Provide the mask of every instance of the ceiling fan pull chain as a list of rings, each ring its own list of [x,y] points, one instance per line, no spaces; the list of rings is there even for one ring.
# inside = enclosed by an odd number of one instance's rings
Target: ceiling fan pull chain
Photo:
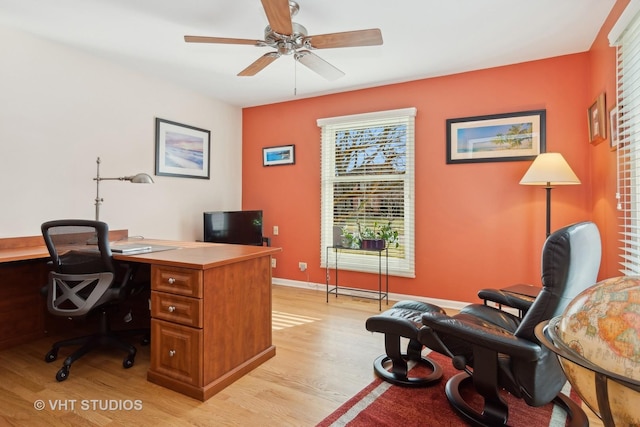
[[[296,59],[294,55],[294,96],[297,96],[297,57]]]

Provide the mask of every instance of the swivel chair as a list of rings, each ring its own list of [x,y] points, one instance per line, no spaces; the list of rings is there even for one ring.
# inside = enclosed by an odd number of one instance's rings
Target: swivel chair
[[[148,329],[127,330],[120,333],[112,332],[110,326],[109,311],[139,289],[133,286],[134,269],[126,264],[114,264],[108,238],[108,224],[99,221],[70,219],[45,222],[41,227],[44,240],[50,254],[52,267],[45,290],[48,310],[51,314],[72,319],[84,319],[95,312],[99,317],[99,330],[94,334],[56,342],[45,356],[45,361],[50,363],[57,359],[59,348],[66,346],[81,346],[64,360],[63,365],[56,375],[58,381],[67,380],[72,363],[90,351],[100,347],[109,346],[121,349],[127,353],[123,361],[124,369],[133,366],[136,353],[136,348],[120,336],[148,335]],[[97,245],[89,244],[97,240]]]
[[[472,304],[462,309],[459,314],[451,316],[435,311],[425,312],[422,316],[422,327],[418,334],[418,340],[431,349],[450,357],[455,368],[464,371],[448,379],[445,389],[447,398],[456,411],[472,423],[489,426],[506,425],[508,417],[508,407],[499,392],[503,389],[535,408],[553,401],[558,404],[570,414],[571,426],[588,425],[584,411],[560,391],[567,380],[555,354],[539,343],[534,333],[536,325],[562,313],[567,304],[580,292],[596,283],[601,257],[601,242],[597,226],[590,222],[582,222],[565,227],[553,233],[547,238],[542,251],[542,289],[522,318],[499,309],[481,304]],[[471,381],[476,392],[484,398],[484,406],[480,412],[463,400],[462,385]]]

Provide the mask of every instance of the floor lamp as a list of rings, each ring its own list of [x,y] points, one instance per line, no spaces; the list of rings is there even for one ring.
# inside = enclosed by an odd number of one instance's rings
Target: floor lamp
[[[105,180],[109,180],[128,181],[134,183],[154,183],[153,179],[148,174],[144,173],[139,173],[133,176],[129,176],[113,178],[105,178],[100,176],[100,158],[98,157],[96,161],[97,165],[97,173],[95,178],[93,178],[96,183],[95,213],[95,220],[98,221],[99,219],[99,215],[100,207],[104,199],[100,197],[99,189],[100,182]]]
[[[580,181],[569,165],[560,153],[541,153],[536,158],[520,181],[520,185],[535,185],[544,186],[546,193],[546,236],[550,236],[551,210],[551,189],[556,185],[575,185],[580,184]]]

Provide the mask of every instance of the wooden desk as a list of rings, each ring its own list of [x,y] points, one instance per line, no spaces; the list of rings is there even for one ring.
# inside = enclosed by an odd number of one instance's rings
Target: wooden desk
[[[174,246],[178,249],[134,255],[115,254],[113,259],[149,265],[151,272],[151,360],[147,380],[204,401],[254,368],[275,355],[275,347],[272,343],[271,316],[271,255],[281,250],[277,248],[206,243],[132,239],[131,241],[153,245]],[[48,255],[45,249],[35,247],[6,250],[0,246],[0,264],[8,269],[17,267],[26,259],[44,265]],[[40,299],[41,317],[47,311],[42,299],[38,293],[33,299]],[[16,280],[16,287],[24,286],[24,279]],[[0,290],[10,288],[3,283]]]
[[[134,255],[113,255],[117,260],[151,264],[151,359],[148,380],[200,400],[205,400],[276,354],[272,343],[271,254],[279,252],[280,248],[189,242],[178,242],[151,240],[137,240],[144,244],[181,246],[179,249]]]

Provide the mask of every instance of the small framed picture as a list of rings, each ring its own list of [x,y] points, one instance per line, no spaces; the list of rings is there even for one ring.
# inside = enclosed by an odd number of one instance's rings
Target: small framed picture
[[[596,99],[588,109],[588,123],[589,141],[591,144],[596,145],[603,141],[606,137],[606,107],[605,94],[603,91]]]
[[[210,159],[210,131],[162,119],[156,117],[156,176],[167,176],[210,179],[209,165]]]
[[[610,118],[609,125],[610,123],[610,133],[609,137],[610,143],[610,147],[611,151],[617,150],[619,142],[618,118],[618,106],[612,108],[609,114]]]
[[[287,145],[281,146],[267,147],[263,148],[263,166],[289,165],[295,163],[295,145]]]

